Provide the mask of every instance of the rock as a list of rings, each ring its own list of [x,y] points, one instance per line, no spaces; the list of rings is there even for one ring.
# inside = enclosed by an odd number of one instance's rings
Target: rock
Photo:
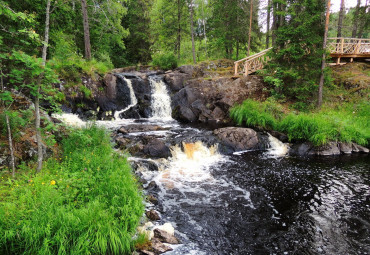
[[[270,134],[280,140],[281,142],[286,143],[290,140],[289,139],[288,136],[280,132],[276,131],[269,131]]]
[[[170,150],[168,146],[166,146],[164,142],[156,138],[153,138],[144,146],[143,151],[146,155],[148,155],[152,157],[162,158],[166,158],[170,156],[171,155]]]
[[[149,190],[158,190],[159,188],[155,181],[151,181],[147,186],[146,189]]]
[[[159,254],[164,253],[168,251],[172,251],[173,249],[171,247],[164,244],[157,239],[155,238],[154,237],[151,241],[152,247],[151,246],[152,250],[156,253],[154,254]]]
[[[157,255],[153,252],[145,250],[142,250],[138,252],[141,252],[138,254],[143,255]]]
[[[152,221],[157,221],[161,219],[158,212],[154,210],[148,210],[150,211],[146,211],[146,213],[145,213],[148,219]]]
[[[338,155],[340,154],[340,150],[337,142],[329,142],[328,144],[321,146],[315,148],[315,154],[318,155],[326,156],[331,155]]]
[[[147,197],[150,203],[152,203],[154,205],[158,205],[158,199],[152,195],[150,193]]]
[[[354,143],[352,145],[353,152],[356,152],[369,153],[369,149],[367,149],[367,148]]]
[[[314,147],[311,143],[307,142],[303,143],[299,143],[295,144],[292,145],[290,150],[289,153],[293,155],[304,156],[308,155],[312,155],[314,154],[312,150],[313,146]]]
[[[160,241],[165,243],[174,244],[179,244],[180,242],[175,236],[163,230],[159,229],[154,229],[154,237],[156,238]]]
[[[248,128],[228,127],[226,128],[222,128],[214,130],[213,133],[221,140],[223,144],[230,147],[234,149],[234,151],[241,151],[245,150],[256,149],[258,146],[259,141],[258,137],[257,132],[252,129]]]
[[[340,151],[345,154],[351,154],[352,152],[352,143],[346,143],[340,142],[338,143]]]
[[[214,110],[213,110],[211,114],[211,118],[210,119],[218,121],[224,120],[226,116],[225,112],[219,107],[217,105]]]
[[[191,77],[192,79],[191,75],[184,73],[179,72],[175,71],[177,72],[172,72],[165,74],[164,79],[170,90],[170,91],[175,92],[177,92],[183,88],[184,86],[185,81],[189,80]]]
[[[131,124],[133,125],[129,125],[121,127],[117,132],[120,133],[125,134],[130,133],[141,132],[158,131],[164,130],[168,130],[168,128],[164,128],[160,126],[156,125],[141,125]]]

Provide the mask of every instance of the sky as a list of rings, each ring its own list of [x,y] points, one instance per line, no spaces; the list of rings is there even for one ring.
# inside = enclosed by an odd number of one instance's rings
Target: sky
[[[340,4],[341,0],[331,0],[331,12],[338,12],[340,8]],[[345,0],[345,8],[355,7],[357,4],[357,0]],[[361,0],[361,5],[365,5],[366,0]]]

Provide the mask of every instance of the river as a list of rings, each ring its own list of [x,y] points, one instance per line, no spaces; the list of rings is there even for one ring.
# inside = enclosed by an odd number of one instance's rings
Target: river
[[[177,141],[177,145],[171,147],[171,156],[167,159],[151,159],[160,171],[140,168],[138,173],[147,183],[156,182],[149,188],[144,184],[145,191],[158,198],[158,205],[147,205],[160,213],[162,219],[156,224],[171,223],[175,228],[176,234],[183,244],[171,246],[175,249],[167,254],[331,254],[370,254],[370,188],[369,169],[370,157],[364,154],[302,158],[285,155],[285,145],[271,141],[271,148],[263,152],[249,151],[232,155],[221,154],[218,144],[206,141],[211,135],[212,128],[180,124],[170,117],[169,99],[163,81],[152,78],[151,83],[153,94],[153,118],[137,120],[120,119],[113,121],[98,121],[97,124],[114,130],[122,126],[134,123],[140,125],[153,124],[168,128],[166,130],[130,133],[126,136],[153,136],[164,141]],[[129,107],[137,103],[134,98],[130,100]],[[133,157],[128,159],[136,163],[140,158]],[[75,123],[81,121],[74,119]],[[71,119],[71,115],[65,119]]]

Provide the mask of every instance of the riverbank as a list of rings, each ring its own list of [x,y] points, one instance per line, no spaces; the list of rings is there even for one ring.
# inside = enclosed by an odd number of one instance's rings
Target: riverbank
[[[71,129],[61,140],[59,153],[45,162],[41,173],[36,175],[33,168],[25,164],[20,165],[15,178],[11,178],[6,172],[1,172],[0,191],[0,230],[2,234],[0,238],[0,254],[48,254],[67,253],[80,254],[85,253],[108,254],[130,254],[135,245],[133,237],[136,233],[136,228],[144,210],[143,198],[126,158],[119,155],[113,151],[108,133],[103,129],[93,126],[85,129]]]

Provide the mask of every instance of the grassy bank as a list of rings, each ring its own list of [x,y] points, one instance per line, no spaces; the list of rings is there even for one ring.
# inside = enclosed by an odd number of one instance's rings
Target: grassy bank
[[[335,106],[327,106],[318,111],[307,112],[295,112],[285,108],[277,102],[272,100],[268,100],[264,102],[255,101],[248,99],[241,104],[233,107],[230,112],[231,117],[237,124],[252,127],[259,127],[268,130],[274,130],[286,133],[291,141],[311,141],[315,146],[323,145],[330,141],[355,142],[368,147],[370,143],[370,102],[364,99],[355,103],[345,103]]]
[[[0,254],[129,254],[133,246],[132,238],[134,234],[139,220],[143,212],[142,198],[135,179],[131,173],[131,168],[125,159],[119,156],[112,150],[109,135],[103,130],[93,126],[87,129],[73,130],[62,142],[63,151],[59,157],[50,159],[45,164],[43,170],[40,174],[26,174],[19,176],[15,180],[2,176],[0,186]],[[23,169],[23,172],[30,173],[31,169]]]

